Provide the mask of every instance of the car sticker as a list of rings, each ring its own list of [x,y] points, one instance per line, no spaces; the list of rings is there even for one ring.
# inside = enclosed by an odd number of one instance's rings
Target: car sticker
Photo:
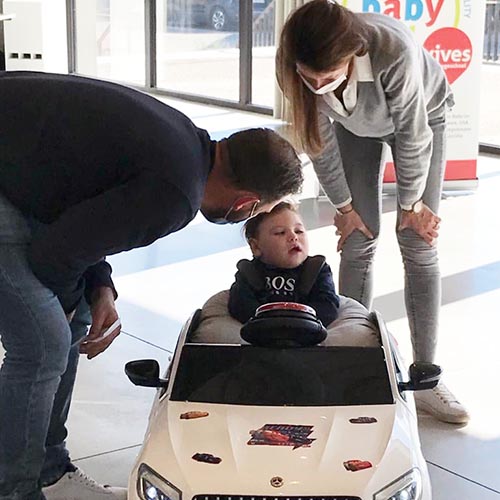
[[[266,424],[259,429],[250,431],[251,438],[246,444],[251,445],[288,446],[292,446],[294,450],[301,447],[310,447],[315,438],[308,438],[313,431],[314,426],[310,425],[269,424]]]
[[[371,462],[367,461],[359,460],[349,460],[342,463],[347,471],[353,471],[351,472],[359,471],[365,469],[371,468],[372,466]]]
[[[362,416],[363,417],[352,418],[348,421],[351,423],[356,424],[367,424],[376,423],[377,421],[378,420],[374,417],[370,417]]]
[[[222,459],[211,454],[207,453],[195,453],[192,457],[193,460],[200,462],[211,464],[217,464],[221,463]]]
[[[183,413],[180,415],[180,419],[190,420],[191,419],[203,418],[209,416],[209,413],[205,411],[190,411]]]

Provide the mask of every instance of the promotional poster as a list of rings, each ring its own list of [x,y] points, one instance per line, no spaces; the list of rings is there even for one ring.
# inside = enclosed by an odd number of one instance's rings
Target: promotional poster
[[[482,51],[485,2],[476,0],[338,0],[341,4],[354,11],[379,13],[391,16],[405,22],[414,33],[418,40],[442,66],[454,93],[455,105],[447,116],[447,166],[445,176],[445,185],[461,188],[475,187],[477,176],[479,97],[480,92],[478,84],[482,59]],[[395,182],[393,163],[388,163],[384,178],[385,182]]]

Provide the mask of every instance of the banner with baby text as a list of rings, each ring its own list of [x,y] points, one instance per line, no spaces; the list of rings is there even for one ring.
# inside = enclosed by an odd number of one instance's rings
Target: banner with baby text
[[[432,55],[443,67],[453,91],[456,105],[447,115],[447,166],[445,176],[445,185],[467,188],[476,185],[477,173],[479,102],[479,82],[482,59],[482,48],[484,28],[485,0],[337,0],[343,5],[354,11],[383,13],[403,21],[413,30],[417,38]],[[383,180],[390,183],[395,181],[393,165],[389,163]]]

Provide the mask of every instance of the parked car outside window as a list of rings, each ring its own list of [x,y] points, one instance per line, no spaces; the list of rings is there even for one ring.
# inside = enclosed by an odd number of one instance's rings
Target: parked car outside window
[[[166,0],[167,26],[178,27],[192,27],[197,26],[219,31],[234,30],[238,30],[239,10],[239,0]],[[258,17],[274,0],[253,0],[253,14],[254,18]]]

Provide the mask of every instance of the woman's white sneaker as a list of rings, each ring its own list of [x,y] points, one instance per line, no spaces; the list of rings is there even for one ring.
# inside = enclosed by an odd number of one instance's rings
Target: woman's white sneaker
[[[47,500],[127,500],[127,488],[112,487],[105,485],[101,485],[87,475],[77,467],[75,471],[66,473],[55,483],[42,489],[43,494]]]
[[[465,424],[469,422],[470,416],[466,409],[441,381],[435,388],[422,391],[418,391],[414,393],[415,401],[417,410],[427,413],[444,422],[458,424]]]

